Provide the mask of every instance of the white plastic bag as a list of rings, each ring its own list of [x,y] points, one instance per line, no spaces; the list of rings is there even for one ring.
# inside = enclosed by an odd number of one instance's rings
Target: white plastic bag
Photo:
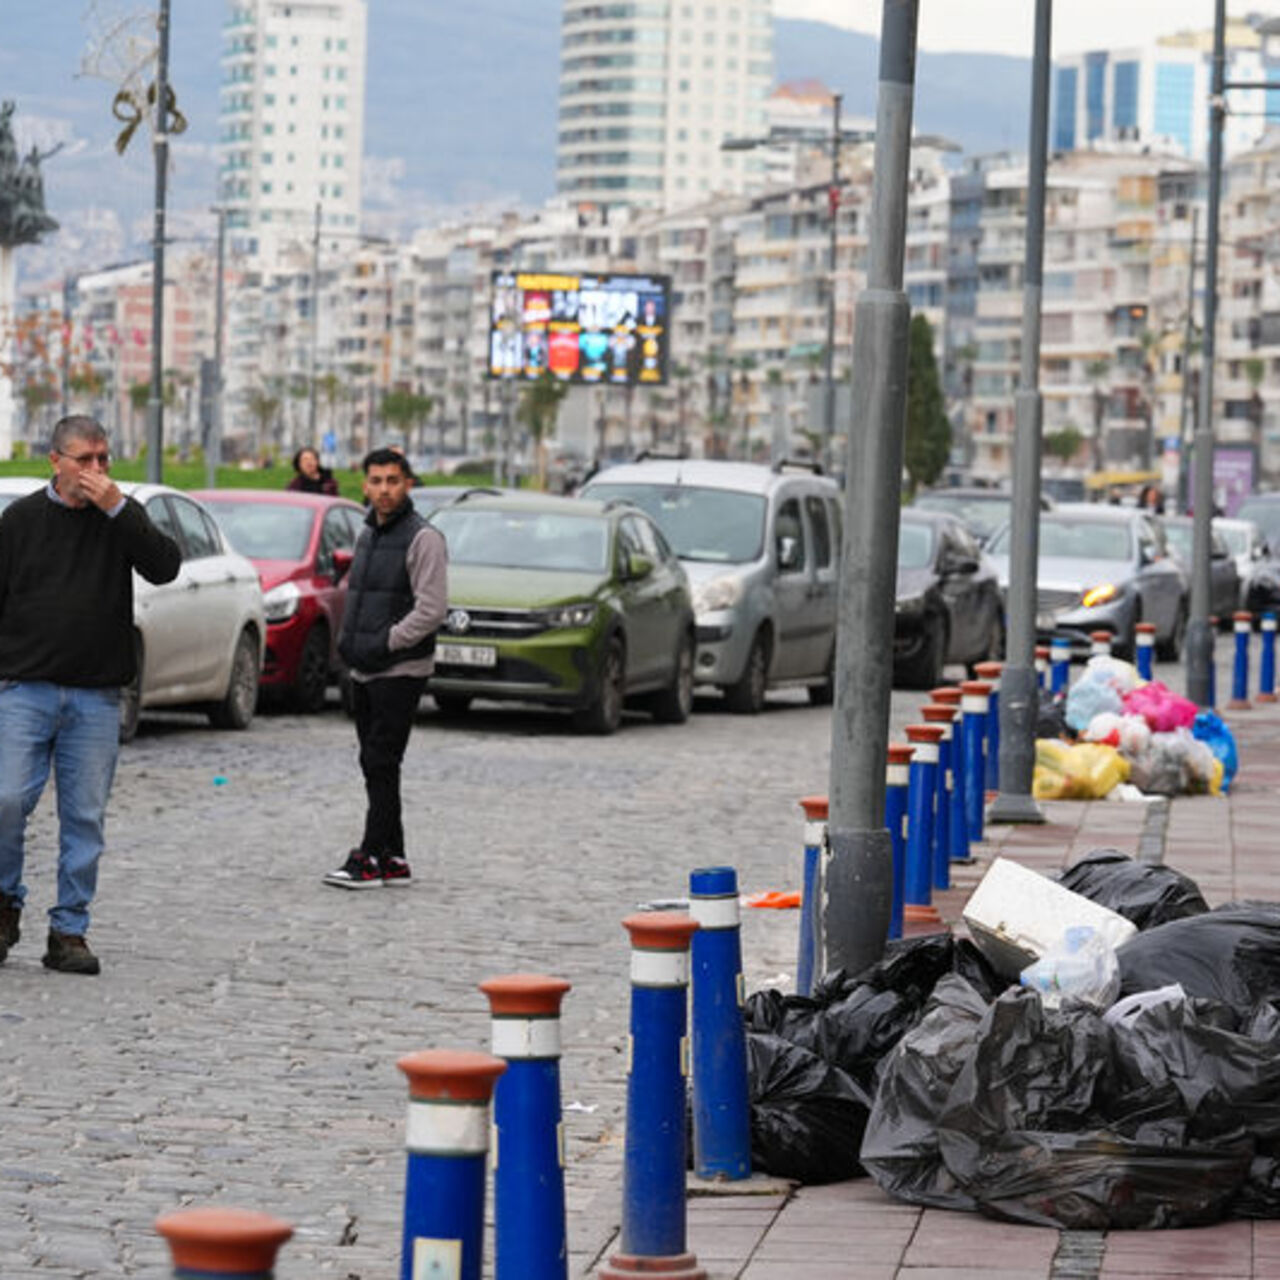
[[[1068,998],[1085,1002],[1099,1009],[1107,1009],[1118,997],[1121,986],[1119,965],[1113,948],[1091,926],[1073,926],[1066,929],[1059,943],[1020,973],[1021,984],[1037,992],[1046,1008],[1056,1009]]]

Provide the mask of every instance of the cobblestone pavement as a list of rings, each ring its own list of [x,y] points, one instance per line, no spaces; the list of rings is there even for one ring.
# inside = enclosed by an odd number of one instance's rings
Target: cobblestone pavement
[[[395,1275],[399,1251],[406,1089],[395,1059],[423,1047],[488,1048],[487,1005],[475,985],[485,977],[517,970],[547,971],[573,981],[563,1014],[569,1229],[575,1275],[599,1255],[618,1221],[628,983],[627,941],[619,920],[643,900],[685,895],[690,868],[724,861],[737,867],[743,891],[797,886],[802,824],[797,797],[826,789],[830,716],[792,693],[754,719],[726,715],[710,702],[684,727],[660,726],[636,715],[611,739],[579,738],[556,716],[481,709],[449,724],[425,702],[404,769],[415,882],[410,892],[342,893],[319,883],[358,835],[363,803],[352,728],[334,708],[318,717],[260,716],[246,734],[212,732],[190,716],[149,720],[121,757],[90,940],[104,961],[100,978],[48,974],[39,965],[53,885],[55,825],[49,796],[31,820],[23,939],[0,970],[0,1278],[167,1275],[167,1252],[151,1230],[157,1214],[191,1202],[260,1207],[296,1223],[297,1235],[281,1255],[280,1280],[326,1276],[366,1280]],[[743,928],[748,988],[780,977],[778,956],[794,956],[795,913],[753,912]]]

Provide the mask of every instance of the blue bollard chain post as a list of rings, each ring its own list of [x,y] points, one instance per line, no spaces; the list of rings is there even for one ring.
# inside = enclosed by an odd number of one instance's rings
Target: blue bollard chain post
[[[965,812],[968,838],[972,844],[983,840],[985,809],[985,743],[990,687],[985,681],[965,681],[961,683],[962,697],[962,730],[964,761]]]
[[[1241,711],[1252,709],[1248,694],[1249,682],[1249,647],[1252,629],[1252,614],[1247,611],[1239,611],[1233,614],[1234,652],[1232,697],[1228,704],[1230,710]]]
[[[692,994],[692,1061],[695,1176],[705,1180],[739,1180],[751,1177],[749,1090],[745,1031],[742,1006],[743,989],[739,899],[736,872],[731,866],[697,869],[690,874],[690,913],[699,927],[691,942]]]
[[[952,787],[950,799],[949,835],[950,841],[949,859],[954,862],[967,863],[971,861],[966,810],[964,740],[962,713],[962,690],[958,685],[940,687],[930,691],[929,696],[933,703],[950,707],[955,711],[952,721]]]
[[[675,912],[654,912],[631,915],[622,922],[631,936],[631,1008],[620,1248],[597,1273],[598,1280],[622,1280],[658,1272],[667,1280],[708,1280],[687,1247],[685,1188],[685,1080],[688,1068],[687,1005],[690,939],[699,926],[689,915]]]
[[[938,745],[938,762],[936,780],[936,799],[931,847],[932,883],[933,890],[944,891],[950,889],[950,862],[951,846],[950,823],[954,782],[954,762],[956,743],[954,739],[953,722],[957,713],[954,707],[941,704],[928,704],[920,710],[925,723],[938,725],[944,731]]]
[[[975,663],[974,671],[977,678],[986,682],[990,685],[985,748],[985,787],[988,792],[998,792],[1000,788],[999,781],[999,770],[1000,718],[999,711],[1001,675],[1004,663],[997,661]]]
[[[914,750],[909,768],[908,817],[904,895],[904,923],[937,923],[941,918],[932,903],[932,834],[937,792],[939,744],[943,731],[937,724],[906,725],[905,734]]]
[[[1261,643],[1258,702],[1265,703],[1275,702],[1277,698],[1275,687],[1276,664],[1275,657],[1277,618],[1274,612],[1264,612],[1261,618],[1260,625]]]
[[[811,994],[816,960],[818,918],[818,885],[822,851],[826,843],[829,806],[827,796],[808,796],[799,801],[804,813],[802,889],[798,936],[797,970],[795,989],[797,994],[807,996]]]
[[[167,1242],[171,1253],[174,1279],[226,1277],[230,1280],[272,1280],[278,1250],[293,1234],[293,1226],[258,1211],[213,1207],[197,1207],[174,1212],[158,1218],[154,1228]]]
[[[1154,670],[1154,650],[1156,634],[1155,624],[1147,622],[1138,622],[1135,627],[1135,649],[1136,667],[1139,677],[1148,681],[1153,680]]]
[[[1051,656],[1051,692],[1055,697],[1066,694],[1068,689],[1071,654],[1071,643],[1069,639],[1054,637],[1051,642],[1050,650]]]
[[[911,745],[890,742],[887,749],[885,814],[885,824],[891,836],[893,865],[893,887],[888,937],[901,938],[903,931],[904,889],[906,866],[906,832],[909,785],[909,768],[914,749]]]
[[[396,1064],[408,1079],[407,1166],[400,1280],[439,1275],[458,1280],[479,1280],[482,1274],[486,1169],[490,1132],[489,1106],[495,1081],[506,1069],[506,1063],[488,1054],[446,1050],[427,1050],[401,1057]]]
[[[538,974],[515,974],[493,977],[479,984],[491,1007],[491,1052],[507,1064],[493,1091],[494,1162],[495,1280],[567,1280],[568,1268],[560,1078],[560,1007],[572,984],[562,979]]]

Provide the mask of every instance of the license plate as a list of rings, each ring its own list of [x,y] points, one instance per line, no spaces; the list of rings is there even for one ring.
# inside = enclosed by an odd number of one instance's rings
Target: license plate
[[[436,658],[437,662],[452,665],[474,667],[492,667],[496,665],[497,654],[496,647],[445,642],[437,645]]]

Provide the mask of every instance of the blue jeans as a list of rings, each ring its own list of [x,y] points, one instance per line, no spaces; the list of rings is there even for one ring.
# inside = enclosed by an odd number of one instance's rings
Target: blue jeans
[[[56,774],[59,841],[57,904],[49,913],[51,928],[61,933],[83,935],[89,927],[89,907],[96,889],[98,861],[104,846],[104,819],[118,755],[119,695],[118,688],[80,688],[40,682],[0,681],[0,892],[22,904],[27,893],[22,882],[25,825],[42,794],[52,766]]]

